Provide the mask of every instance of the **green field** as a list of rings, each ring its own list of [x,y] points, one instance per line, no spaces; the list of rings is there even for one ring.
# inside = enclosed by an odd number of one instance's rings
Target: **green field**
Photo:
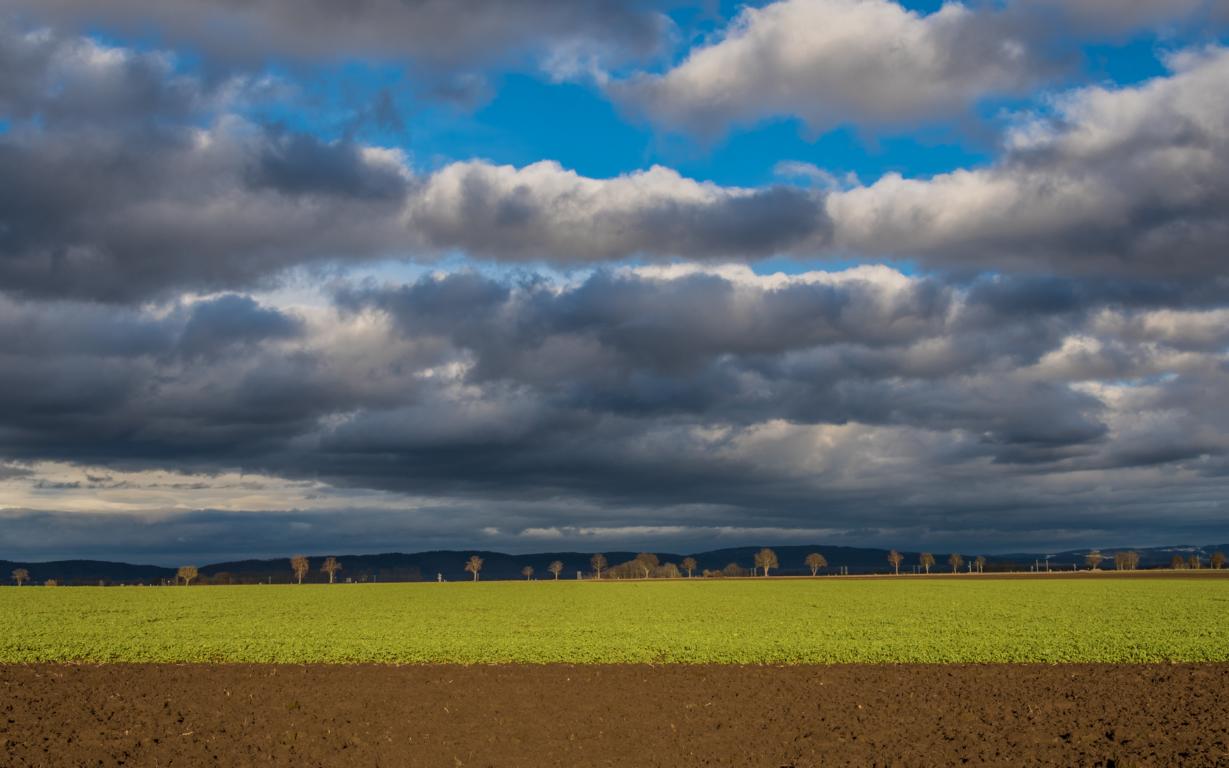
[[[0,662],[88,661],[93,662],[299,662],[620,663],[1074,662],[1229,661],[1229,580],[1091,578],[1087,580],[883,579],[822,578],[811,580],[681,580],[625,583],[525,582],[142,588],[0,588]]]

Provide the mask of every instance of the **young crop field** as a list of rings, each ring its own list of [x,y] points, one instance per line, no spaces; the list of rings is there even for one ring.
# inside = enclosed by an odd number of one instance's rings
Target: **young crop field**
[[[611,583],[552,581],[526,582],[207,587],[0,588],[0,613],[7,631],[0,635],[0,662],[112,662],[671,663],[789,664],[793,663],[1102,662],[1229,662],[1229,580],[1131,579],[995,580],[972,578],[938,579],[681,580]]]

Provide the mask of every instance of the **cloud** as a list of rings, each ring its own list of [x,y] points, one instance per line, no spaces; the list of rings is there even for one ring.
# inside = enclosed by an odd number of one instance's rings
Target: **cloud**
[[[1132,0],[1125,2],[1118,0],[1013,0],[1014,7],[1022,11],[1049,13],[1055,23],[1073,26],[1085,34],[1098,35],[1120,35],[1135,29],[1180,24],[1222,22],[1228,19],[1229,5],[1222,0]]]
[[[22,33],[0,23],[0,57],[17,62],[21,71],[0,81],[0,113],[12,120],[0,143],[0,275],[0,286],[12,293],[125,301],[165,295],[169,288],[211,290],[250,286],[287,266],[337,257],[360,258],[382,253],[406,237],[399,218],[410,184],[403,160],[394,152],[285,134],[234,116],[248,99],[263,99],[262,87],[242,78],[212,81],[176,74],[167,55],[110,48],[79,38],[62,38],[48,32]]]
[[[1192,49],[1169,56],[1172,74],[1130,87],[1085,87],[1056,97],[1043,109],[1018,116],[1006,137],[1003,156],[988,166],[913,179],[891,174],[863,186],[852,178],[838,180],[806,165],[782,165],[781,173],[804,173],[818,182],[813,186],[724,187],[657,166],[608,178],[584,177],[549,160],[518,167],[477,160],[445,164],[428,174],[417,171],[399,151],[268,128],[233,114],[235,99],[260,98],[247,81],[211,83],[168,74],[144,54],[95,52],[79,57],[80,41],[57,41],[56,37],[0,36],[0,50],[47,50],[29,57],[62,73],[35,88],[0,85],[18,120],[0,137],[0,172],[13,182],[0,190],[0,279],[11,294],[125,302],[172,296],[178,291],[214,292],[272,285],[289,268],[390,258],[429,260],[458,252],[497,262],[550,262],[569,267],[636,258],[650,262],[755,260],[769,257],[911,259],[930,269],[1113,276],[1138,290],[1198,292],[1214,302],[1225,282],[1206,278],[1217,273],[1229,230],[1220,214],[1229,200],[1229,122],[1224,100],[1212,97],[1229,72],[1229,55],[1221,48]],[[147,106],[133,112],[125,95],[112,102],[69,96],[89,89],[61,89],[53,83],[112,82],[111,92],[145,94]],[[118,85],[131,75],[169,93]]]
[[[27,13],[45,23],[57,23],[71,30],[100,29],[111,32],[146,33],[153,28],[166,43],[206,51],[212,60],[251,64],[279,58],[311,62],[334,62],[352,58],[416,62],[429,67],[466,69],[525,56],[545,57],[558,49],[584,45],[618,56],[646,56],[657,50],[668,27],[659,3],[618,0],[474,0],[462,3],[433,0],[365,0],[340,4],[327,0],[260,0],[238,4],[224,0],[186,0],[171,7],[155,0],[105,0],[83,4],[75,0],[12,0],[7,9]]]
[[[261,343],[270,340],[295,338],[303,332],[303,324],[299,319],[272,308],[263,307],[248,296],[224,295],[192,305],[179,340],[179,349],[186,355],[201,355],[214,354],[221,350]]]
[[[220,510],[202,530],[252,541],[253,553],[268,553],[280,520],[318,523],[295,534],[306,544],[342,530],[355,548],[373,547],[372,531],[457,547],[491,527],[491,544],[533,549],[523,531],[561,530],[562,542],[584,547],[583,530],[678,527],[677,541],[706,541],[715,527],[830,531],[825,540],[891,541],[895,536],[1018,543],[1028,528],[1045,528],[1047,537],[1119,536],[1151,530],[1209,532],[1206,501],[1222,497],[1229,470],[1229,428],[1218,402],[1229,370],[1215,323],[1224,308],[1188,309],[1172,296],[1098,289],[1099,283],[999,275],[962,284],[875,266],[795,275],[757,275],[745,267],[690,264],[599,270],[587,277],[560,278],[524,272],[430,274],[409,283],[341,282],[333,306],[279,307],[234,294],[136,308],[67,301],[0,300],[0,456],[24,471],[6,474],[4,494],[29,530],[49,530],[66,515],[88,512],[158,520],[162,531],[178,530],[186,510]]]
[[[283,154],[281,141],[242,121],[224,120],[206,128],[159,132],[137,144],[131,136],[46,133],[0,137],[0,173],[9,181],[0,192],[0,281],[8,291],[33,296],[87,297],[110,301],[129,301],[165,295],[171,289],[208,291],[256,285],[287,267],[326,260],[371,258],[394,251],[407,237],[400,218],[406,186],[400,162],[380,153],[320,144],[314,153]],[[336,186],[319,187],[321,174],[336,174]],[[315,164],[322,155],[330,158],[330,165]],[[295,171],[295,161],[311,167]]]
[[[552,261],[575,264],[632,257],[718,259],[821,246],[828,234],[821,193],[787,186],[745,189],[694,181],[662,166],[605,179],[587,178],[547,161],[518,168],[479,161],[452,163],[422,176],[401,152],[263,126],[235,113],[246,98],[261,103],[268,96],[245,79],[212,82],[174,74],[163,55],[102,48],[91,42],[44,33],[22,34],[0,28],[0,52],[25,62],[23,75],[0,83],[0,101],[16,121],[0,138],[0,172],[9,182],[0,193],[0,285],[16,294],[126,302],[165,297],[177,291],[233,290],[268,283],[290,266],[370,260],[390,256],[427,259],[459,250],[500,261]]]
[[[782,0],[759,7],[745,7],[716,41],[692,50],[680,64],[661,75],[645,75],[612,84],[609,91],[616,99],[648,115],[658,125],[712,136],[731,124],[748,124],[772,117],[797,115],[816,133],[844,124],[899,125],[909,121],[931,119],[960,111],[986,95],[1019,92],[1034,84],[1048,65],[1030,49],[1026,28],[1013,28],[999,15],[979,12],[958,3],[948,3],[929,15],[911,11],[889,0]]]
[[[1229,50],[1210,48],[1170,56],[1173,74],[1130,87],[1089,87],[1056,97],[1049,111],[1021,119],[1007,137],[1005,154],[989,167],[941,174],[927,179],[907,179],[893,173],[866,187],[836,192],[827,197],[827,210],[834,223],[836,247],[870,255],[896,254],[918,257],[930,266],[1153,278],[1215,283],[1224,288],[1224,255],[1229,249],[1229,223],[1222,214],[1229,202],[1229,102],[1218,96],[1229,73]]]
[[[475,255],[499,259],[542,259],[580,263],[638,256],[720,259],[749,254],[764,256],[803,247],[822,247],[827,227],[820,196],[789,186],[743,189],[690,180],[663,166],[607,179],[585,178],[552,162],[540,162],[521,168],[470,162],[452,164],[430,176],[410,206],[410,226],[428,245],[437,248],[459,248]]]
[[[1017,0],[1002,4],[946,2],[930,14],[909,10],[893,0],[779,0],[760,6],[745,6],[716,38],[691,49],[681,62],[662,73],[643,72],[628,78],[610,80],[606,89],[613,99],[659,127],[709,138],[718,137],[734,126],[753,125],[772,118],[797,117],[816,135],[841,126],[892,129],[957,118],[988,98],[1022,95],[1075,70],[1081,43],[1115,37],[1137,29],[1176,24],[1208,30],[1221,29],[1229,19],[1229,5],[1219,0],[1144,0],[1135,3],[1112,0]]]
[[[894,431],[944,442],[952,461],[1074,469],[1103,462],[1112,433],[1113,403],[1084,383],[1147,380],[1161,372],[1181,372],[1174,382],[1156,384],[1158,396],[1188,379],[1216,382],[1222,352],[1137,332],[1173,310],[1125,308],[1091,297],[1032,313],[995,305],[980,283],[964,287],[869,267],[834,273],[760,277],[744,270],[621,270],[562,285],[543,276],[499,279],[473,274],[438,275],[403,286],[351,286],[338,293],[339,311],[297,320],[242,297],[228,296],[158,314],[114,308],[111,322],[147,326],[145,345],[43,346],[35,334],[58,337],[82,310],[47,313],[36,303],[8,303],[5,323],[27,329],[25,341],[6,351],[3,455],[26,460],[44,458],[244,470],[323,478],[345,486],[446,493],[566,493],[618,497],[634,486],[652,498],[753,498],[765,489],[703,485],[749,461],[769,477],[789,469],[784,453],[777,469],[761,464],[765,448],[742,454],[748,436],[853,425],[869,434]],[[1111,367],[1074,355],[1073,341],[1096,331],[1119,354]],[[658,478],[659,488],[634,483],[635,476]],[[72,372],[90,369],[88,384]]]

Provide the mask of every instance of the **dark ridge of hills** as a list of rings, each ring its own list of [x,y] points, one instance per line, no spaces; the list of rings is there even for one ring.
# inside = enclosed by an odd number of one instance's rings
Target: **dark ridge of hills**
[[[524,566],[533,567],[535,579],[552,578],[547,566],[558,559],[565,566],[559,578],[576,578],[578,570],[588,574],[591,553],[551,552],[517,555],[481,550],[445,550],[414,553],[390,553],[359,555],[336,555],[342,566],[338,579],[362,582],[460,580],[473,578],[463,569],[470,555],[476,554],[485,560],[480,577],[486,580],[521,580]],[[158,584],[175,580],[176,568],[93,560],[67,560],[37,563],[0,560],[0,583],[11,583],[10,573],[17,568],[28,569],[32,583],[41,584],[52,578],[65,585],[126,584]],[[850,574],[890,572],[886,549],[815,545],[773,547],[781,566],[773,572],[792,576],[810,573],[803,562],[806,555],[815,551],[827,558],[829,574],[845,567]],[[234,560],[200,566],[200,583],[287,583],[293,580],[288,558]],[[1071,550],[1054,553],[1026,553],[987,555],[987,571],[1027,570],[1049,558],[1050,569],[1069,570],[1074,566],[1084,567],[1084,556],[1092,550]],[[697,560],[697,571],[720,570],[732,563],[750,569],[759,545],[706,551],[690,555]],[[1188,546],[1134,548],[1141,556],[1140,568],[1168,567],[1173,556],[1199,553],[1205,564],[1212,551],[1229,551],[1229,544],[1202,547]],[[313,555],[307,582],[325,582],[328,577],[319,570],[326,555]],[[902,550],[901,572],[912,572],[918,564],[918,552]],[[611,566],[634,559],[637,553],[629,551],[604,552]],[[948,553],[934,552],[936,572],[947,571]],[[661,562],[680,563],[685,555],[657,552]],[[1103,549],[1107,567],[1112,567],[1113,554],[1121,549]],[[967,562],[977,554],[962,553]]]
[[[1206,568],[1209,555],[1218,551],[1229,554],[1229,544],[1220,544],[1207,546],[1182,545],[1155,547],[1120,547],[1099,550],[1106,559],[1108,565],[1112,567],[1113,556],[1116,552],[1131,550],[1140,554],[1139,568],[1149,568],[1168,567],[1176,554],[1185,558],[1198,553]],[[1031,565],[1036,561],[1043,567],[1048,556],[1051,570],[1057,567],[1070,570],[1073,565],[1083,566],[1086,557],[1093,549],[1077,549],[1052,553],[1038,554],[1034,553],[997,555],[994,559],[1007,559]]]
[[[0,559],[0,583],[10,583],[12,570],[23,567],[29,571],[32,583],[42,583],[53,578],[62,584],[135,583],[158,583],[163,579],[174,579],[176,569],[149,565],[136,565],[127,563],[95,560],[66,560],[37,563],[15,562]]]

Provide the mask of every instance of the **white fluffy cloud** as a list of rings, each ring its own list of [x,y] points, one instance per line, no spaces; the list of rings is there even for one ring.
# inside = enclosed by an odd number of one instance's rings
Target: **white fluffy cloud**
[[[984,95],[1017,91],[1035,82],[1039,65],[1024,39],[1017,38],[996,17],[953,2],[928,15],[910,11],[889,0],[782,0],[762,7],[745,7],[715,43],[693,50],[682,63],[662,75],[645,75],[610,86],[614,95],[664,126],[709,134],[733,123],[751,123],[767,117],[798,115],[815,131],[846,123],[894,124],[940,116],[960,110]]]
[[[410,226],[426,246],[458,249],[493,258],[545,258],[565,262],[588,262],[642,255],[653,257],[727,258],[745,254],[764,255],[797,248],[807,242],[820,246],[827,232],[820,197],[805,190],[787,187],[752,189],[724,187],[683,177],[675,171],[660,166],[607,179],[588,178],[548,161],[519,168],[479,162],[451,164],[428,177],[410,205]]]
[[[941,174],[927,179],[907,179],[893,173],[868,186],[830,194],[826,207],[834,223],[836,246],[864,253],[916,255],[937,266],[1206,279],[1224,275],[1229,238],[1229,94],[1229,49],[1213,48],[1177,54],[1168,59],[1174,74],[1128,88],[1089,87],[1054,98],[1050,110],[1021,121],[1007,136],[1005,155],[990,167]]]

